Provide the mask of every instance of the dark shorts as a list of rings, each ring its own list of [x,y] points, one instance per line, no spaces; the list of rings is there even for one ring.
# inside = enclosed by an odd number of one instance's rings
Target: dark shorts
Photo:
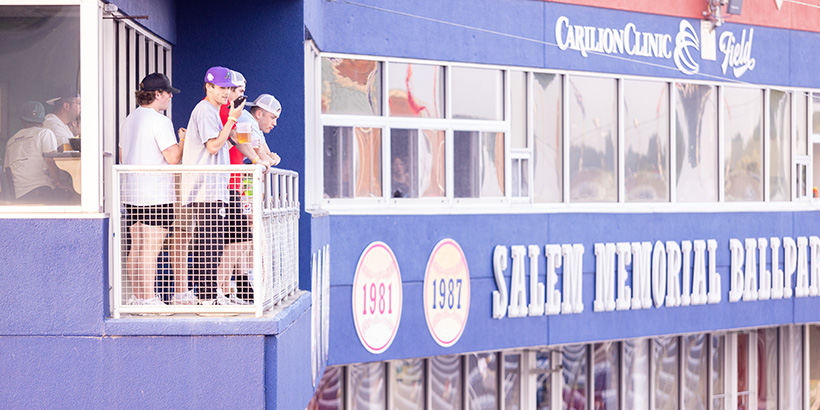
[[[137,223],[142,223],[147,225],[168,228],[173,224],[174,218],[174,208],[173,204],[169,204],[142,206],[124,204],[124,219],[126,226],[131,226]]]
[[[239,193],[230,189],[230,197],[227,209],[225,231],[224,239],[226,244],[248,241],[252,240],[252,235],[248,220],[249,215],[246,215],[243,210],[243,205]]]

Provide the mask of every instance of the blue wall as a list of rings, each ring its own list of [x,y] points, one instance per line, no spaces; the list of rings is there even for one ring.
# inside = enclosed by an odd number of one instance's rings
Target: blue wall
[[[148,16],[148,19],[137,19],[133,20],[172,44],[176,44],[176,27],[175,22],[178,4],[185,6],[184,2],[161,0],[112,0],[110,2],[118,6],[119,11],[130,16]],[[187,8],[181,8],[187,12]]]
[[[642,57],[623,54],[582,56],[579,51],[558,49],[555,31],[556,20],[561,16],[568,16],[570,24],[623,30],[626,24],[634,23],[638,31],[671,35],[671,47],[675,46],[681,18],[578,6],[543,1],[477,0],[394,2],[363,0],[355,2],[308,0],[305,8],[306,24],[321,51],[370,55],[559,69],[711,81],[722,80],[761,84],[820,88],[814,68],[820,65],[820,55],[809,52],[820,38],[820,34],[755,26],[751,54],[756,61],[755,68],[737,78],[721,69],[723,55],[718,48],[716,61],[701,60],[699,49],[691,49],[694,62],[699,63],[699,74],[687,75],[677,69],[672,58],[664,59]],[[715,31],[718,40],[723,32],[731,31],[739,44],[742,31],[753,27],[726,22]],[[689,19],[700,41],[700,20]]]
[[[558,344],[782,324],[820,321],[820,298],[815,297],[749,302],[729,303],[730,275],[729,239],[812,236],[820,234],[820,212],[769,213],[639,214],[551,214],[404,216],[331,216],[331,320],[329,365],[519,347]],[[722,302],[711,305],[608,312],[592,312],[595,293],[595,266],[594,243],[699,240],[717,240],[717,269],[721,276]],[[492,256],[495,245],[537,245],[542,248],[539,263],[539,283],[545,283],[544,244],[584,244],[583,273],[583,313],[552,316],[492,319],[492,291],[497,289],[492,270]],[[363,250],[373,241],[383,241],[392,248],[400,267],[404,293],[402,315],[395,341],[382,355],[374,355],[366,351],[357,337],[352,314],[352,287],[356,266]],[[460,340],[451,348],[443,348],[435,343],[427,328],[422,302],[423,281],[427,262],[433,247],[444,238],[456,239],[464,251],[469,268],[471,283],[471,304],[466,327]],[[509,291],[511,271],[509,266],[504,273]],[[563,290],[561,269],[556,289]],[[779,262],[782,268],[783,257],[781,248]],[[633,286],[630,277],[626,285]]]

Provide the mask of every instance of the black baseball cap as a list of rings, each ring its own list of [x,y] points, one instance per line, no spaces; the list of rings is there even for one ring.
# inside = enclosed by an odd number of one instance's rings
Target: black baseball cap
[[[140,82],[139,86],[139,90],[144,91],[165,91],[175,93],[179,93],[181,91],[171,86],[171,83],[169,79],[166,75],[159,73],[154,73],[147,76]]]

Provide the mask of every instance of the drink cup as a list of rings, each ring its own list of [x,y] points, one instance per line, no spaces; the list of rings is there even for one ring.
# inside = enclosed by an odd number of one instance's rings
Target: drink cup
[[[238,123],[236,127],[237,137],[237,143],[248,143],[251,138],[251,124],[246,122]]]

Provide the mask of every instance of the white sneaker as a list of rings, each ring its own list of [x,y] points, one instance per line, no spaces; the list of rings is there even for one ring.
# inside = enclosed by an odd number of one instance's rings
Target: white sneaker
[[[221,289],[216,289],[217,296],[214,301],[213,305],[236,305],[241,303],[234,302],[238,299],[231,293],[232,299],[225,295]]]
[[[199,301],[194,295],[193,290],[189,290],[183,293],[176,293],[171,301],[171,305],[195,305],[199,303]]]

